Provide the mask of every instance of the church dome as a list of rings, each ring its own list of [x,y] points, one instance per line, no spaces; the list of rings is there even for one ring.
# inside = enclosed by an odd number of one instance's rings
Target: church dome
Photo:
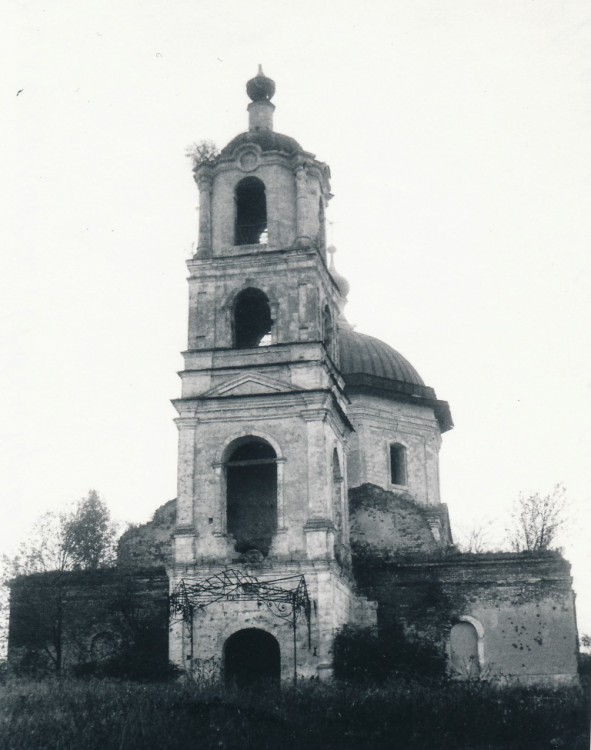
[[[368,335],[359,333],[347,328],[339,328],[340,370],[346,382],[352,381],[352,376],[366,376],[411,384],[424,387],[424,382],[414,367],[398,352],[381,340]]]
[[[346,323],[338,328],[339,341],[340,371],[345,382],[346,392],[350,394],[370,393],[381,397],[398,401],[410,401],[430,406],[433,410],[442,433],[454,427],[448,403],[437,399],[434,389],[426,385],[414,367],[398,352],[384,342],[371,336],[353,331]]]
[[[248,144],[255,144],[259,146],[262,151],[281,151],[287,153],[292,154],[302,151],[300,144],[293,138],[267,129],[261,129],[241,133],[232,139],[221,151],[221,155],[231,155],[234,150],[240,146]]]

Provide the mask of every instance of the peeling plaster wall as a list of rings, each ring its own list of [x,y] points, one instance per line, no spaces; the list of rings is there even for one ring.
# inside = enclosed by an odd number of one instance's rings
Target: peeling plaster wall
[[[577,631],[570,565],[557,554],[549,553],[540,556],[507,554],[457,555],[446,559],[407,563],[358,561],[354,568],[363,594],[378,601],[378,628],[383,635],[397,623],[401,623],[408,634],[437,645],[449,654],[449,635],[452,625],[466,617],[476,619],[483,627],[481,672],[483,676],[527,683],[577,684]]]
[[[395,487],[391,481],[389,445],[397,442],[406,448],[406,484],[403,489],[410,493],[415,500],[426,505],[437,505],[440,501],[439,474],[439,451],[441,444],[441,434],[432,407],[398,401],[368,394],[352,394],[348,415],[356,431],[351,435],[348,477],[349,486],[358,486],[365,483],[371,483],[390,491]]]
[[[264,600],[241,601],[221,600],[195,612],[191,639],[185,625],[176,620],[172,625],[169,656],[170,660],[208,678],[222,676],[224,644],[231,635],[246,628],[257,628],[272,634],[279,643],[281,659],[281,676],[283,680],[292,680],[295,670],[302,677],[324,677],[332,674],[332,651],[334,636],[338,628],[348,622],[366,627],[376,627],[375,605],[353,593],[350,581],[344,578],[333,562],[283,565],[279,567],[265,561],[256,565],[235,565],[237,570],[262,581],[276,579],[283,576],[304,575],[311,605],[309,629],[305,613],[299,609],[296,613],[295,646],[292,613],[290,608],[282,609],[266,604]],[[195,576],[202,580],[221,572],[220,568],[213,566],[189,570],[181,569],[174,571],[171,590],[187,575],[190,579]]]

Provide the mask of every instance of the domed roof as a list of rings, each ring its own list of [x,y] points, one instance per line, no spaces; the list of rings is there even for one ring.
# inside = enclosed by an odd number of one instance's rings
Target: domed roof
[[[362,374],[416,385],[424,387],[424,382],[413,366],[398,352],[381,340],[343,327],[339,329],[340,369],[346,381],[348,380],[347,376]]]
[[[434,389],[426,385],[414,367],[398,352],[384,342],[371,336],[355,332],[347,323],[338,327],[340,366],[340,371],[344,379],[347,393],[372,393],[388,399],[417,402],[432,407],[442,433],[454,427],[448,403],[437,399]]]
[[[290,154],[302,151],[300,144],[294,138],[266,129],[260,129],[241,133],[232,139],[221,151],[221,155],[230,155],[237,147],[247,144],[256,144],[264,151],[282,151]]]

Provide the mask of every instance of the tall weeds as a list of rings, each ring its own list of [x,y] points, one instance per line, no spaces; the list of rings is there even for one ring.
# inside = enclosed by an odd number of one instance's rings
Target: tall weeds
[[[351,750],[364,747],[373,750],[494,750],[582,750],[588,747],[588,703],[579,689],[497,688],[485,683],[391,680],[381,685],[303,683],[297,687],[234,692],[217,685],[199,685],[187,679],[168,683],[136,683],[107,680],[50,680],[38,682],[12,679],[0,686],[0,750],[191,750],[268,750]]]

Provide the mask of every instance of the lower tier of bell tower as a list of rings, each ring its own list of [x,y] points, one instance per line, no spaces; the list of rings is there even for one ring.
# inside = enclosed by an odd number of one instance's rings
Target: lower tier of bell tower
[[[169,572],[171,611],[169,647],[169,657],[172,662],[201,678],[215,680],[224,679],[227,684],[251,684],[257,677],[285,681],[303,678],[328,678],[332,676],[334,636],[344,624],[376,628],[376,604],[355,594],[351,580],[332,562],[274,564],[258,559],[223,567],[202,565],[175,567]]]

